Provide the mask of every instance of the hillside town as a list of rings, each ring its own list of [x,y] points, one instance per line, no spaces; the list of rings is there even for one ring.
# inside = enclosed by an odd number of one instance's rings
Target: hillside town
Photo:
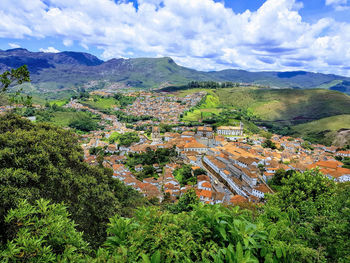
[[[104,130],[91,132],[82,136],[82,145],[86,162],[92,165],[101,165],[113,169],[113,177],[142,193],[146,197],[161,201],[165,199],[174,202],[189,189],[194,189],[200,201],[211,204],[222,203],[228,204],[247,203],[251,202],[256,203],[263,202],[265,194],[270,194],[274,192],[269,186],[269,182],[279,170],[289,171],[294,170],[302,172],[311,169],[318,168],[324,175],[337,182],[350,181],[350,169],[342,168],[343,164],[337,157],[350,157],[350,151],[337,151],[337,147],[327,147],[323,145],[311,145],[305,148],[305,142],[301,139],[273,134],[269,139],[257,134],[247,134],[242,121],[236,126],[220,126],[215,129],[209,125],[190,127],[182,124],[179,120],[179,115],[197,104],[200,99],[199,93],[193,102],[194,97],[188,97],[178,103],[178,98],[144,93],[123,111],[137,115],[150,113],[162,122],[179,124],[169,132],[161,132],[158,122],[149,123],[150,127],[150,134],[144,131],[137,131],[126,127],[125,123],[120,123],[115,116],[102,113],[81,104],[73,100],[65,106],[81,110],[88,110],[101,116],[102,121],[108,121],[109,125],[105,126]],[[151,153],[158,153],[166,150],[173,155],[164,161],[143,163],[131,162],[135,156],[141,157]],[[110,139],[115,135],[128,135],[133,133],[137,135],[138,139],[129,145],[123,145],[119,142]],[[183,166],[190,167],[190,175],[194,180],[184,181],[181,171]],[[265,145],[267,139],[274,147],[270,148]],[[179,103],[183,106],[177,109]]]

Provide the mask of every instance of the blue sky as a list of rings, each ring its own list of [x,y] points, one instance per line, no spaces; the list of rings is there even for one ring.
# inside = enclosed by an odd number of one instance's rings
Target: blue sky
[[[350,76],[350,68],[348,64],[350,60],[350,0],[228,0],[224,1],[214,0],[88,0],[1,0],[0,5],[0,49],[4,50],[18,47],[22,47],[32,51],[55,52],[68,50],[92,53],[102,59],[106,60],[116,57],[153,57],[170,56],[180,65],[202,70],[219,70],[227,68],[239,68],[253,71],[266,70],[304,70],[327,73],[332,73]]]

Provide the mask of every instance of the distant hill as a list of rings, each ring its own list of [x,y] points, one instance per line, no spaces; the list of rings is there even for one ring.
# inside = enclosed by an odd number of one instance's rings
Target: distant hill
[[[292,128],[296,136],[304,137],[310,141],[315,143],[332,144],[338,146],[344,146],[350,143],[350,114],[340,115],[325,118],[307,123],[297,125]]]
[[[84,85],[92,81],[97,88],[101,82],[116,83],[124,87],[147,88],[156,88],[160,86],[173,85],[183,85],[193,80],[202,81],[226,81],[261,84],[274,87],[302,89],[317,88],[322,88],[335,90],[347,93],[350,93],[350,78],[329,74],[312,73],[303,71],[285,72],[250,72],[242,70],[231,69],[214,72],[207,72],[199,71],[177,65],[173,59],[167,57],[161,58],[152,58],[112,59],[105,62],[90,54],[79,52],[67,52],[53,53],[33,52],[20,48],[0,51],[0,72],[26,64],[29,68],[31,74],[32,82],[39,91],[55,91]]]

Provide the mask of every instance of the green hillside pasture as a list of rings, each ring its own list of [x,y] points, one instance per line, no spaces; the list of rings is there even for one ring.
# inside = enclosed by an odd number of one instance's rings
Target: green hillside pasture
[[[88,100],[81,101],[81,103],[89,106],[95,109],[99,109],[101,110],[106,109],[110,109],[114,106],[119,106],[119,102],[112,97],[105,97],[103,98],[99,96],[93,96],[93,98]]]
[[[59,100],[55,100],[49,101],[49,103],[52,107],[53,104],[57,104],[56,105],[61,107],[65,105],[69,102],[69,99],[63,99]]]
[[[71,122],[72,121],[76,119],[80,119],[84,117],[87,117],[92,118],[92,117],[89,113],[85,112],[77,111],[79,112],[56,112],[52,114],[55,115],[51,118],[50,123],[52,123],[58,126],[63,127],[68,127]]]
[[[344,94],[339,92],[318,89],[310,90],[302,90],[282,89],[278,90],[270,89],[258,89],[247,88],[243,89],[221,89],[215,90],[215,94],[219,97],[221,104],[235,108],[244,109],[252,113],[260,119],[268,121],[285,120],[295,120],[299,119],[303,120],[313,120],[341,114],[350,114],[350,96]]]
[[[350,129],[350,114],[346,114],[348,115],[339,115],[325,118],[307,123],[303,124],[300,124],[293,127],[293,130],[302,134],[305,134],[309,132],[320,132],[326,130],[333,131],[337,131],[340,129]]]
[[[210,93],[206,95],[205,100],[199,107],[196,107],[186,114],[183,118],[184,121],[192,122],[196,122],[200,120],[201,119],[206,119],[211,117],[214,115],[218,115],[222,110],[220,107],[220,101],[218,97],[211,91],[207,91]]]
[[[296,136],[304,138],[312,142],[319,142],[325,144],[330,145],[335,138],[337,131],[344,129],[350,129],[350,114],[345,115],[339,115],[325,118],[307,123],[297,125],[292,128]]]

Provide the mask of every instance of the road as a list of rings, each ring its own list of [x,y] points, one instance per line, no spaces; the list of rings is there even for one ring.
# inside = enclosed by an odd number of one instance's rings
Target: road
[[[213,188],[216,192],[225,193],[224,202],[229,202],[231,198],[231,195],[235,194],[233,193],[222,183],[217,179],[215,175],[214,175],[207,169],[202,164],[202,162],[200,162],[199,161],[198,166],[207,171],[207,174],[209,177]]]

